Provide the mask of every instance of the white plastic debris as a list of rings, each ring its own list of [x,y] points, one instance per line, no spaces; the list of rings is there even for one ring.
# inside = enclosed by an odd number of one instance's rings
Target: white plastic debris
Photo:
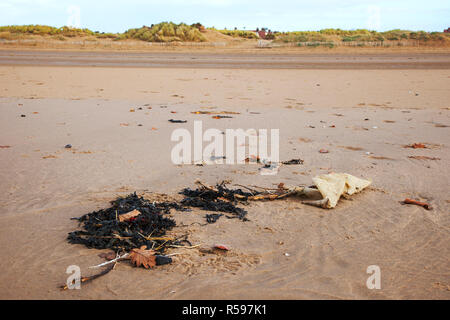
[[[319,200],[302,201],[303,203],[325,208],[334,208],[337,204],[341,196],[348,196],[359,192],[370,185],[372,182],[368,180],[361,179],[346,173],[331,173],[317,176],[313,178],[313,182],[317,189],[305,187],[295,187],[291,190],[296,192],[299,195],[313,196],[319,192],[323,198]]]

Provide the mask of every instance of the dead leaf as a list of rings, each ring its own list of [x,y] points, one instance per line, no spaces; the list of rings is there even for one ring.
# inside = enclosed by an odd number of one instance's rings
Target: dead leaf
[[[131,262],[137,267],[143,266],[143,267],[147,269],[156,266],[156,260],[155,251],[151,250],[147,250],[145,245],[138,249],[136,248],[131,250],[130,255]]]
[[[4,149],[12,147],[10,146],[6,145],[4,146],[0,146],[0,149]]]
[[[127,123],[120,123],[120,126],[129,126],[129,124]]]
[[[129,212],[124,214],[119,215],[119,221],[122,222],[129,221],[130,219],[135,217],[141,214],[141,212],[135,209],[135,210]]]
[[[329,151],[325,149],[321,149],[320,148],[319,153],[329,153]]]

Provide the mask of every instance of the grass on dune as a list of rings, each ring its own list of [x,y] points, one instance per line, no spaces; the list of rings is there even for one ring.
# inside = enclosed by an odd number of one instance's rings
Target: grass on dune
[[[61,41],[74,37],[89,37],[93,39],[104,39],[121,40],[132,39],[150,42],[202,42],[207,41],[203,34],[205,27],[199,23],[188,25],[184,23],[163,22],[156,24],[130,29],[122,33],[108,33],[68,27],[66,26],[59,28],[44,25],[0,26],[0,39],[10,40],[26,38],[33,35],[48,36]],[[297,43],[302,46],[306,43],[315,43],[319,45],[331,47],[334,42],[373,42],[415,40],[422,44],[431,44],[450,43],[450,34],[441,32],[410,31],[397,29],[383,32],[372,31],[365,29],[348,30],[336,29],[324,29],[317,31],[274,32],[270,34],[270,39],[280,43]],[[255,32],[243,30],[218,30],[214,28],[208,28],[234,38],[249,39],[259,39]]]

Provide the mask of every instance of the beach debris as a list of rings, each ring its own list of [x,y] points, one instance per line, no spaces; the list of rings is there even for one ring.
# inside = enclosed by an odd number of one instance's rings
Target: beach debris
[[[329,150],[325,149],[321,149],[320,148],[319,153],[329,153]]]
[[[141,248],[144,244],[154,248],[157,252],[162,253],[172,244],[180,244],[184,241],[179,238],[171,237],[166,236],[166,232],[172,229],[176,224],[174,220],[164,216],[170,213],[170,209],[175,209],[181,211],[188,210],[176,202],[152,202],[143,198],[134,193],[124,197],[119,197],[115,200],[111,202],[111,207],[86,214],[78,218],[72,218],[81,224],[82,230],[73,231],[69,233],[67,239],[69,243],[76,244],[83,244],[89,248],[104,249],[110,249],[116,252],[120,250],[127,252],[135,248]],[[139,211],[139,214],[120,221],[120,215],[127,214],[135,210]]]
[[[236,189],[234,190],[227,188],[225,182],[218,184],[215,187],[207,186],[197,180],[199,187],[194,190],[187,188],[183,189],[180,193],[186,197],[181,202],[182,205],[201,208],[203,210],[227,213],[226,217],[230,219],[237,218],[243,221],[249,221],[246,217],[247,213],[248,212],[236,206],[237,201],[246,201],[247,198],[254,195],[254,194],[242,191],[241,189]],[[214,223],[221,217],[208,215],[206,217],[208,223]]]
[[[135,112],[135,110],[136,109],[132,108],[128,111],[131,112]]]
[[[140,215],[141,213],[141,212],[135,209],[127,213],[123,214],[122,213],[119,217],[119,221],[121,222],[128,221],[134,221],[136,216]]]
[[[395,159],[383,156],[379,156],[369,155],[368,157],[372,159],[381,160],[395,160]]]
[[[218,119],[229,118],[234,118],[230,116],[216,115],[211,117],[214,119]]]
[[[219,249],[225,251],[229,251],[230,249],[229,247],[223,244],[216,244],[212,247],[215,249]]]
[[[334,208],[337,204],[341,196],[352,195],[359,192],[370,185],[371,181],[358,178],[346,173],[332,173],[330,174],[320,175],[313,178],[313,182],[324,199],[322,200],[303,202],[307,204],[316,205],[325,208]]]
[[[83,283],[89,282],[91,281],[107,274],[115,268],[116,263],[112,264],[111,264],[106,268],[102,271],[98,273],[91,276],[85,277],[81,277],[80,282]],[[59,287],[63,290],[67,290],[70,287],[66,284]],[[74,278],[71,284],[74,285],[75,285],[75,280]]]
[[[432,208],[430,204],[418,201],[413,199],[407,198],[401,203],[406,204],[412,204],[416,205],[421,206],[427,210],[432,210]]]
[[[229,114],[240,114],[239,112],[225,111],[216,112],[208,111],[195,111],[190,113],[195,114],[203,114],[212,115]]]
[[[353,151],[361,151],[364,149],[360,147],[346,146],[339,146],[337,147],[342,148]]]
[[[132,263],[133,264],[137,267],[141,266],[147,269],[152,268],[157,265],[156,264],[156,260],[155,251],[146,249],[147,245],[144,245],[139,248],[140,249],[136,248],[132,249],[129,255]]]
[[[20,117],[26,117],[26,115],[25,114],[21,114]]]
[[[409,156],[407,157],[412,159],[419,160],[439,160],[441,159],[436,157],[420,156]]]
[[[443,128],[450,127],[448,125],[437,123],[435,123],[434,126],[439,128]]]
[[[82,244],[89,248],[104,249],[109,249],[113,252],[102,253],[99,257],[109,260],[90,268],[98,268],[107,266],[105,270],[92,276],[82,278],[82,282],[90,281],[108,273],[113,270],[117,262],[123,260],[130,260],[133,265],[149,269],[172,262],[171,256],[179,253],[164,254],[168,248],[196,248],[201,245],[193,246],[187,238],[187,234],[182,236],[167,235],[176,225],[176,221],[167,216],[171,209],[182,211],[189,211],[189,207],[194,207],[218,213],[209,213],[205,215],[208,224],[214,223],[221,217],[246,221],[247,211],[236,206],[240,204],[246,204],[250,201],[258,201],[283,199],[290,196],[309,196],[318,194],[322,196],[322,200],[301,201],[306,204],[314,205],[324,208],[334,208],[341,196],[347,196],[359,192],[371,184],[371,181],[361,179],[345,173],[333,173],[312,178],[315,186],[311,187],[300,186],[289,187],[280,182],[276,188],[265,188],[254,186],[240,186],[247,190],[228,188],[225,180],[213,187],[196,180],[197,189],[184,188],[180,193],[185,196],[181,201],[173,202],[166,201],[162,202],[150,201],[134,193],[113,200],[109,208],[94,211],[72,219],[78,221],[81,229],[69,233],[67,237],[68,242],[72,244]],[[222,244],[215,244],[209,253],[223,253],[230,250],[229,246]],[[302,163],[301,159],[293,159],[288,162]],[[66,284],[63,288],[68,289]]]
[[[218,161],[222,160],[225,160],[226,158],[226,156],[214,156],[216,155],[210,157],[210,161],[214,161],[213,162],[220,160]]]
[[[11,146],[7,145],[2,145],[4,146],[0,146],[0,150],[1,149],[11,148]]]
[[[71,144],[67,144],[67,146],[66,144],[64,148],[68,149],[72,148],[72,145]]]
[[[155,257],[156,264],[157,266],[169,264],[173,262],[172,258],[168,256],[164,255],[156,255]]]
[[[415,149],[420,148],[427,148],[427,146],[423,143],[412,143],[414,144],[406,145],[405,144],[404,148],[411,148]]]
[[[335,207],[341,196],[347,197],[348,196],[358,192],[370,185],[371,181],[361,179],[345,173],[333,173],[329,174],[314,177],[313,179],[314,187],[294,187],[288,188],[288,195],[294,195],[312,197],[322,196],[322,199],[318,200],[306,200],[301,202],[303,203],[329,209]]]
[[[290,159],[292,160],[284,161],[281,163],[284,165],[300,165],[304,163],[304,160],[300,159]]]
[[[129,126],[129,124],[127,123],[120,123],[120,126],[125,127]]]
[[[245,159],[245,163],[261,163],[261,160],[259,156],[250,155],[250,157],[248,157]]]
[[[188,121],[186,120],[177,120],[172,119],[168,120],[169,122],[174,123],[185,123]]]
[[[222,215],[223,217],[223,214],[206,214],[205,216],[207,223],[211,224],[216,222]]]

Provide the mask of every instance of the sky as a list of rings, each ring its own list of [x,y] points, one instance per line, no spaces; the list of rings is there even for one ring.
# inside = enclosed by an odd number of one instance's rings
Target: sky
[[[164,21],[183,22],[189,24],[199,22],[208,27],[251,30],[266,27],[274,31],[289,31],[318,30],[326,28],[355,29],[361,28],[380,31],[396,29],[435,31],[442,31],[450,26],[450,0],[312,0],[308,1],[264,0],[112,0],[0,0],[0,25],[44,24],[59,27],[67,25],[105,32],[123,32],[129,29],[158,23]]]

